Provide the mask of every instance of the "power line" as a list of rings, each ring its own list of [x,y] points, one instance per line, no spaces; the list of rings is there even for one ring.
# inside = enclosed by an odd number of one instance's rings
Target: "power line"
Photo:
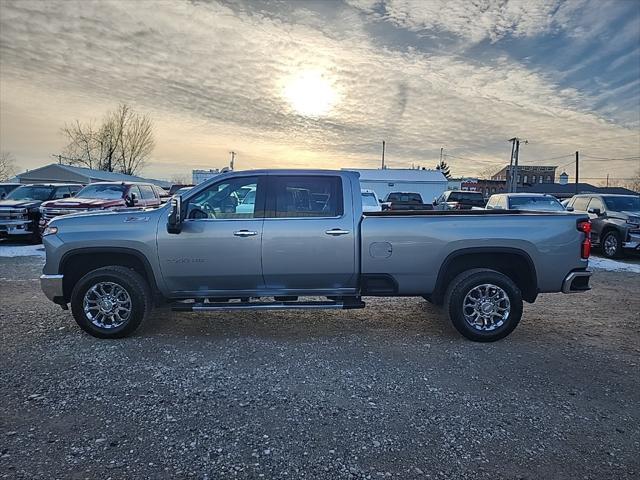
[[[616,158],[608,157],[592,156],[594,155],[583,154],[583,156],[590,158],[596,159],[607,160],[627,160],[640,159],[640,156],[620,157]]]

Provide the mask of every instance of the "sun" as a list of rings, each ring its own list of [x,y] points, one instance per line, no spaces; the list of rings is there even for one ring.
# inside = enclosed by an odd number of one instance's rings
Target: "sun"
[[[305,70],[293,75],[285,82],[284,89],[284,96],[294,111],[300,115],[311,117],[318,117],[327,115],[331,110],[337,101],[338,97],[337,93],[332,83],[326,74],[319,70]]]

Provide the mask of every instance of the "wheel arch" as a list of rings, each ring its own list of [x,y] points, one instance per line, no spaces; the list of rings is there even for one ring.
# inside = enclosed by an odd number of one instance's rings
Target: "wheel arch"
[[[537,274],[535,265],[528,253],[521,249],[508,247],[472,247],[454,251],[446,257],[439,270],[434,290],[431,296],[433,303],[442,304],[449,283],[459,274],[469,269],[483,268],[495,270],[511,278],[521,291],[523,299],[531,304],[537,297],[538,291]]]
[[[72,250],[64,254],[61,259],[59,272],[63,275],[63,294],[65,303],[70,300],[72,291],[78,280],[91,271],[105,266],[120,266],[132,269],[141,275],[148,284],[151,290],[155,295],[159,295],[159,290],[153,270],[147,258],[140,252],[134,249],[123,247],[87,247]]]

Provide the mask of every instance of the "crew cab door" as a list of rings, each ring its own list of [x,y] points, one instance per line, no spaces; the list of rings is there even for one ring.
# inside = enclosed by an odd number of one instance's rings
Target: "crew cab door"
[[[336,175],[284,175],[269,175],[269,179],[262,245],[262,263],[266,291],[284,295],[336,295],[354,293],[357,286],[356,264],[356,228],[350,200],[346,212],[344,198],[352,199],[351,185],[343,182],[341,177]]]
[[[183,208],[185,215],[180,234],[168,234],[162,222],[158,229],[158,255],[165,285],[173,294],[198,297],[219,296],[249,296],[264,288],[261,261],[261,246],[264,203],[265,176],[233,176],[214,183],[203,189],[197,187],[183,196]],[[249,192],[255,193],[249,198]]]

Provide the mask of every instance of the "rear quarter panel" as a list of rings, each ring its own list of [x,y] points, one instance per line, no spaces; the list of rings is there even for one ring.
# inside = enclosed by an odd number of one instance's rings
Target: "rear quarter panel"
[[[362,256],[362,274],[390,274],[396,279],[400,295],[417,295],[430,294],[434,289],[440,268],[448,256],[461,249],[477,248],[516,249],[526,253],[531,259],[535,267],[539,292],[559,292],[565,277],[571,270],[587,267],[587,261],[580,258],[580,246],[584,235],[576,229],[577,220],[585,216],[573,214],[515,214],[513,215],[443,216],[364,217],[361,226]],[[385,251],[380,244],[390,243],[392,253],[387,257],[379,253]]]

